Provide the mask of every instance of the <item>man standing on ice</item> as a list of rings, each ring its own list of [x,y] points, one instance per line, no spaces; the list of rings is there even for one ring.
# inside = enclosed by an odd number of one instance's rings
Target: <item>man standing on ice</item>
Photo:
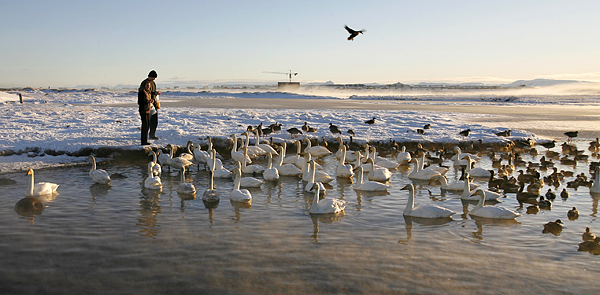
[[[138,103],[140,106],[140,114],[142,118],[142,145],[147,144],[148,134],[149,129],[149,139],[159,139],[155,134],[157,128],[158,122],[158,114],[157,110],[161,108],[157,96],[162,93],[156,91],[156,85],[154,81],[157,77],[157,74],[155,70],[151,70],[147,79],[143,80],[140,86],[139,93],[142,93],[146,88],[149,84],[149,95],[150,93],[149,101],[151,101],[151,104],[147,104],[149,107],[149,114],[142,113],[142,102],[138,96]],[[144,129],[144,118],[146,114],[148,117],[148,121],[146,125],[146,129]]]

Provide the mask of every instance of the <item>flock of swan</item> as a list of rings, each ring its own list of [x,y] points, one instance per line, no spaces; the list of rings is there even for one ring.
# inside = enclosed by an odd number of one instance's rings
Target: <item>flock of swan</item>
[[[456,146],[454,150],[429,151],[419,148],[409,153],[403,145],[388,157],[380,157],[375,147],[366,145],[350,150],[341,137],[337,140],[340,144],[336,152],[331,152],[327,147],[319,145],[313,146],[309,138],[294,141],[295,152],[288,156],[286,141],[276,145],[260,142],[259,134],[255,130],[243,133],[245,137],[239,148],[237,135],[230,135],[234,143],[229,156],[235,164],[234,170],[228,170],[223,163],[224,159],[213,147],[210,138],[208,149],[204,150],[190,141],[187,145],[187,151],[175,157],[173,144],[165,146],[168,153],[150,151],[151,160],[148,164],[148,175],[143,185],[146,190],[162,190],[161,174],[164,168],[180,171],[181,180],[177,188],[179,194],[196,195],[197,189],[185,179],[186,170],[196,164],[203,164],[209,171],[209,185],[202,197],[204,203],[218,203],[222,197],[214,187],[214,178],[233,178],[233,187],[229,195],[230,201],[251,204],[253,195],[245,188],[260,187],[267,181],[277,181],[282,177],[299,177],[305,182],[304,191],[315,194],[309,210],[310,214],[333,214],[343,212],[348,205],[347,201],[324,197],[326,190],[324,185],[336,179],[348,179],[356,191],[385,192],[390,189],[389,181],[398,166],[412,165],[408,178],[414,182],[439,183],[442,191],[453,191],[459,194],[461,199],[478,203],[468,212],[470,216],[491,219],[516,219],[522,215],[514,211],[496,204],[490,205],[485,203],[496,202],[508,193],[515,193],[518,201],[541,209],[550,208],[555,195],[552,191],[552,185],[557,189],[569,174],[560,175],[548,159],[558,159],[557,153],[548,149],[541,163],[526,162],[519,156],[519,152],[534,153],[535,147],[506,147],[502,149],[481,151],[477,154],[463,152]],[[415,185],[408,184],[402,189],[408,191],[406,206],[403,212],[405,216],[424,218],[450,218],[457,213],[442,206],[415,204]],[[34,171],[29,169],[30,180],[26,194],[27,198],[55,193],[59,185],[45,182],[34,183]],[[590,187],[590,194],[600,194],[600,165],[592,161],[590,169],[594,174],[588,182],[586,175],[578,175],[576,179],[586,179],[577,184]],[[88,176],[95,183],[108,185],[111,180],[108,172],[97,168],[95,156],[88,156],[93,164]],[[461,180],[451,182],[446,175],[450,165],[443,166],[444,160],[435,164],[434,159],[441,159],[447,157],[451,165],[463,169]],[[561,162],[571,156],[576,163],[583,152],[565,142]],[[324,157],[336,157],[334,171],[336,175],[330,175],[315,160]],[[488,170],[475,166],[483,155],[489,155],[494,169]],[[488,179],[488,189],[472,182],[472,179]],[[599,145],[597,141],[590,143],[590,151],[597,156]],[[561,220],[544,225],[549,228],[561,228]],[[540,195],[544,185],[550,186],[545,197]],[[249,136],[252,131],[257,138],[251,146]],[[258,159],[267,159],[267,166],[258,164]],[[555,171],[543,177],[541,172],[550,170]],[[574,218],[569,211],[569,219]],[[571,188],[571,181],[566,185]],[[512,176],[519,172],[518,177]]]

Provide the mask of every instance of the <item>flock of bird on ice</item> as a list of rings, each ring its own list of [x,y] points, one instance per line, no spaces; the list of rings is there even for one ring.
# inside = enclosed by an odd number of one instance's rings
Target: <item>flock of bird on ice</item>
[[[478,201],[477,205],[469,212],[470,216],[492,219],[515,219],[521,215],[511,210],[498,206],[486,206],[486,201],[496,201],[507,193],[515,193],[520,204],[527,203],[532,205],[527,210],[549,209],[556,195],[550,187],[545,195],[541,195],[544,185],[559,187],[566,177],[573,177],[572,173],[557,170],[552,159],[559,159],[561,164],[571,165],[589,157],[569,143],[570,139],[577,136],[577,132],[566,132],[569,139],[562,144],[563,157],[559,158],[560,153],[549,150],[557,146],[555,140],[539,143],[548,150],[538,163],[524,161],[518,153],[538,153],[529,141],[514,141],[506,146],[484,154],[491,157],[493,170],[488,170],[474,166],[480,158],[479,154],[462,152],[457,145],[453,151],[427,151],[417,144],[414,151],[409,151],[395,143],[390,157],[380,157],[375,146],[350,144],[343,141],[339,128],[330,123],[330,131],[337,136],[339,146],[335,153],[320,145],[312,146],[310,138],[294,141],[296,153],[287,157],[287,144],[262,143],[260,133],[279,132],[282,124],[274,124],[264,129],[260,126],[249,126],[242,135],[245,139],[238,150],[238,139],[235,134],[231,135],[234,144],[229,154],[236,168],[230,171],[223,166],[222,157],[213,147],[210,138],[207,151],[190,141],[187,145],[187,152],[174,156],[176,148],[170,144],[166,147],[168,153],[150,151],[151,160],[148,164],[148,176],[143,184],[145,189],[162,190],[161,174],[163,166],[180,170],[181,180],[176,192],[195,196],[196,187],[185,180],[186,167],[203,163],[209,172],[209,185],[202,197],[206,205],[219,203],[220,196],[213,184],[213,178],[234,178],[233,188],[229,195],[230,201],[251,204],[253,195],[243,187],[259,187],[266,181],[276,181],[281,177],[300,177],[306,184],[304,190],[314,195],[309,214],[335,214],[344,210],[349,202],[322,196],[326,190],[323,183],[329,183],[335,178],[345,178],[353,182],[352,188],[358,191],[387,191],[390,187],[387,183],[395,169],[402,165],[415,164],[407,178],[416,181],[440,182],[442,190],[462,192],[461,199]],[[43,210],[44,205],[34,197],[55,193],[59,185],[46,182],[34,183],[34,171],[30,169],[27,174],[30,178],[25,197],[14,206],[16,211]],[[420,218],[448,218],[457,212],[435,205],[415,205],[415,187],[409,183],[401,190],[408,190],[408,200],[403,215]],[[591,181],[582,173],[567,183],[567,187],[590,186],[590,193],[600,195],[600,162],[590,162]],[[579,250],[600,254],[600,240],[587,227]],[[92,165],[89,175],[93,182],[108,185],[111,180],[107,171],[97,168],[94,156],[89,155]],[[337,159],[334,176],[327,174],[314,160],[334,154]],[[443,158],[448,159],[463,172],[460,180],[451,183],[445,175],[449,166],[442,166]],[[558,219],[544,225],[543,233],[559,234],[562,230],[562,221]],[[313,131],[306,122],[300,129],[292,128],[287,130],[292,137]],[[589,151],[597,157],[600,148],[600,140],[590,141]],[[471,182],[472,178],[489,178],[487,189]],[[566,214],[570,220],[578,219],[579,213],[575,207]],[[251,163],[254,159],[267,157],[269,163],[265,166]],[[540,171],[552,170],[552,174],[542,177]],[[568,191],[564,189],[559,195],[563,198],[568,198]],[[364,122],[369,125],[375,124],[376,117]],[[249,139],[252,132],[256,138],[252,146]],[[508,129],[498,136],[511,136]],[[464,137],[470,135],[468,129],[461,132]],[[512,176],[521,166],[518,177]],[[439,157],[431,156],[431,152],[437,152]],[[253,176],[262,176],[262,180]],[[502,164],[505,159],[508,163]]]

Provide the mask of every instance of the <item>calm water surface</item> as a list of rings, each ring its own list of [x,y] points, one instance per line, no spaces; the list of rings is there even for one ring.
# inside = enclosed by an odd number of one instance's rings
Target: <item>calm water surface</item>
[[[327,196],[351,202],[343,215],[314,217],[307,213],[313,196],[303,192],[304,182],[288,177],[252,190],[252,206],[239,206],[228,201],[233,181],[216,179],[215,184],[222,197],[216,208],[207,208],[200,197],[208,185],[207,172],[193,167],[186,178],[197,187],[197,199],[181,198],[175,190],[181,179],[178,174],[163,173],[163,191],[157,194],[142,189],[147,173],[146,162],[110,166],[99,164],[111,174],[120,172],[128,178],[112,180],[110,186],[92,184],[88,174],[90,166],[35,171],[36,182],[46,181],[60,184],[58,195],[53,198],[40,198],[46,206],[41,215],[30,217],[18,215],[12,207],[25,195],[28,178],[23,172],[1,176],[17,182],[0,184],[0,258],[0,292],[5,293],[72,293],[175,294],[184,292],[265,294],[378,293],[488,293],[597,293],[597,279],[600,272],[599,256],[577,251],[585,226],[600,234],[597,218],[598,199],[592,198],[587,187],[568,189],[571,195],[567,200],[557,197],[551,210],[541,210],[536,214],[526,214],[526,206],[520,207],[513,194],[508,194],[499,205],[518,211],[523,215],[512,222],[474,220],[466,214],[475,204],[461,202],[459,195],[441,192],[438,185],[417,184],[416,204],[437,204],[458,212],[451,221],[412,220],[402,216],[409,192],[400,189],[409,182],[407,168],[394,171],[389,194],[358,194],[345,182],[336,179],[328,187]],[[543,224],[560,218],[566,224],[561,235],[542,234]],[[580,161],[576,167],[559,165],[559,169],[588,173],[588,162]],[[330,175],[334,175],[335,157],[318,160]],[[580,210],[581,218],[570,222],[565,214],[574,205]],[[477,166],[490,169],[492,163],[486,156]],[[451,169],[447,175],[455,181],[459,173]],[[579,148],[587,151],[587,141],[580,141]],[[526,156],[526,160],[539,161],[540,156]],[[563,190],[569,177],[556,191]]]

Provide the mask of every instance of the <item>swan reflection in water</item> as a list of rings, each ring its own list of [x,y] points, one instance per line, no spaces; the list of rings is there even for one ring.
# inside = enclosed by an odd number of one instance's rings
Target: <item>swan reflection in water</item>
[[[251,203],[239,202],[231,200],[230,201],[231,204],[234,209],[234,217],[232,217],[232,221],[233,219],[237,224],[241,219],[241,214],[242,212],[247,210],[251,210],[252,206]]]
[[[473,216],[470,217],[474,220],[477,227],[477,231],[471,233],[474,238],[478,241],[483,241],[483,226],[490,227],[488,226],[495,227],[502,227],[520,225],[521,223],[515,219],[496,219],[484,218]]]
[[[313,235],[310,236],[314,239],[314,242],[319,242],[318,238],[319,230],[319,222],[324,223],[332,223],[341,221],[341,218],[345,216],[345,215],[344,211],[342,211],[338,213],[324,214],[316,215],[311,214],[309,215],[313,223]]]
[[[89,191],[93,198],[94,203],[96,202],[97,198],[106,198],[108,195],[111,188],[111,186],[110,185],[94,183],[95,184],[90,185]]]
[[[140,226],[140,236],[150,237],[152,238],[158,235],[160,231],[160,227],[158,227],[158,222],[157,217],[162,211],[160,204],[160,196],[161,192],[156,190],[142,189],[142,197],[140,197],[140,209],[137,210],[141,213],[136,224],[136,225]]]
[[[365,197],[365,202],[370,203],[377,198],[373,198],[375,197],[386,196],[391,194],[387,191],[355,191],[357,197],[357,201],[356,210],[360,212],[363,206],[362,201],[363,203],[363,197]]]
[[[412,235],[413,223],[416,223],[423,226],[434,227],[440,226],[451,222],[454,220],[450,217],[444,218],[428,218],[414,217],[403,215],[405,221],[406,235],[406,239],[401,239],[397,242],[401,244],[406,244],[412,239]]]
[[[33,225],[35,216],[41,215],[43,210],[45,209],[45,205],[38,199],[34,197],[25,197],[17,202],[14,207],[15,212],[20,216],[27,217],[29,222]]]

